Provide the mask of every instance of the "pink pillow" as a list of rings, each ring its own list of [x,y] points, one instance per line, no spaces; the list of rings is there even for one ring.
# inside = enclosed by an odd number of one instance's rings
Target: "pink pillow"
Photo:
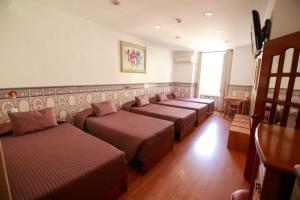
[[[117,109],[116,108],[111,101],[106,101],[98,103],[93,103],[91,104],[93,109],[93,111],[96,115],[100,117],[103,116],[113,113],[117,112]]]
[[[172,91],[172,95],[175,99],[176,98],[180,97],[180,92],[176,91],[174,91],[173,93]]]
[[[136,96],[135,98],[137,102],[137,106],[139,107],[144,106],[149,104],[149,100],[147,96],[146,95],[142,95],[140,96]]]
[[[159,102],[165,101],[168,100],[167,95],[164,93],[159,93],[161,94],[156,94],[156,96]]]
[[[55,113],[53,108],[47,108],[45,109],[32,111],[8,113],[13,129],[13,134],[15,135],[28,133],[49,128],[58,126]]]

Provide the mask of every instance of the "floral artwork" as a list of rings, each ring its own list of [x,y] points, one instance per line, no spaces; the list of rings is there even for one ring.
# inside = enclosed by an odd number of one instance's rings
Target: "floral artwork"
[[[122,41],[121,42],[121,71],[124,72],[138,72],[145,73],[146,71],[146,48],[144,47],[129,43]]]

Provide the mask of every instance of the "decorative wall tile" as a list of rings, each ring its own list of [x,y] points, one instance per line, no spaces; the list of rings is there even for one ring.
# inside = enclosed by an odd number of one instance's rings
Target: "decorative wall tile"
[[[46,99],[40,96],[41,97],[30,97],[30,101],[31,109],[29,110],[40,110],[46,108],[46,103],[45,101]]]
[[[7,113],[11,108],[16,107],[21,111],[26,111],[35,109],[39,109],[47,107],[54,107],[58,118],[60,118],[71,122],[76,113],[86,108],[90,107],[90,102],[98,102],[108,100],[112,100],[118,108],[124,103],[128,101],[133,100],[135,96],[146,94],[150,97],[152,97],[161,92],[169,93],[176,90],[181,92],[182,96],[189,97],[196,97],[197,91],[197,83],[178,83],[166,83],[130,84],[108,85],[77,86],[57,87],[31,88],[14,89],[18,94],[18,98],[14,99],[10,99],[7,95],[8,89],[0,89],[0,123],[3,123],[8,120]],[[242,96],[251,96],[251,87],[247,86],[235,86],[231,85],[229,88],[229,95]],[[200,96],[206,98],[215,99],[217,108],[221,103],[218,97]],[[300,91],[293,96],[295,101],[300,102]]]
[[[46,97],[46,107],[55,107],[55,96],[49,96],[51,97]]]
[[[76,106],[76,100],[77,102],[76,97],[73,93],[72,95],[68,95],[68,98],[69,106],[72,107]]]
[[[139,84],[130,84],[108,85],[77,86],[57,87],[47,87],[31,88],[11,89],[16,90],[18,95],[16,99],[11,99],[7,94],[10,89],[0,89],[0,124],[8,121],[7,113],[13,108],[17,108],[21,111],[37,110],[48,107],[54,107],[58,118],[71,122],[76,113],[86,108],[90,107],[90,103],[108,100],[112,100],[118,108],[124,103],[133,99],[137,95],[141,95],[146,94],[151,97],[160,92],[170,92],[173,88],[170,83],[154,83],[146,84],[143,83]]]
[[[229,88],[229,95],[227,96],[234,96],[246,98],[250,98],[251,96],[252,87],[250,86],[240,86],[230,85]]]
[[[44,96],[50,96],[55,95],[55,88],[45,88],[44,91]]]
[[[92,93],[93,98],[93,102],[100,102],[101,100],[101,93],[99,92],[94,92],[96,93]]]
[[[59,109],[65,108],[69,106],[67,100],[66,96],[64,95],[59,95],[57,96],[56,97],[56,108]]]
[[[67,87],[66,90],[68,94],[72,94],[80,92],[78,90],[78,87]]]
[[[19,111],[24,112],[31,110],[30,101],[27,100],[29,99],[21,99],[17,101],[17,106],[19,110]]]
[[[30,97],[43,96],[43,89],[41,88],[37,88],[39,89],[29,89],[29,95]]]
[[[67,94],[67,87],[62,87],[58,88],[55,88],[55,94],[58,95]]]

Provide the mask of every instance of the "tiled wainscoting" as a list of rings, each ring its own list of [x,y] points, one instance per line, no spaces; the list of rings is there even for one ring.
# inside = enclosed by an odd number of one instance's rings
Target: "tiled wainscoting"
[[[124,84],[112,85],[79,86],[61,87],[50,87],[11,89],[0,89],[0,123],[5,123],[8,119],[7,112],[11,110],[11,108],[18,108],[19,111],[24,111],[41,109],[47,107],[54,107],[57,115],[59,119],[65,120],[72,122],[73,117],[77,112],[89,107],[91,102],[98,102],[107,100],[111,100],[115,103],[117,107],[139,95],[146,94],[150,97],[154,96],[157,93],[164,92],[169,93],[175,90],[181,92],[182,96],[189,97],[196,97],[197,89],[197,83],[181,83],[173,82],[171,83]],[[239,86],[229,86],[229,95],[240,96],[250,95],[251,87]],[[6,94],[11,90],[17,90],[17,98],[12,99]],[[204,97],[216,100],[216,109],[221,105],[219,97]]]
[[[228,96],[235,96],[239,97],[250,98],[251,96],[252,86],[244,86],[234,85],[230,85],[229,88]]]
[[[179,91],[182,95],[182,96],[187,97],[196,97],[197,91],[197,83],[184,83],[174,82],[170,84],[174,87],[172,87],[175,91]]]
[[[175,90],[180,91],[184,96],[191,97],[196,97],[197,93],[198,87],[197,83],[173,83],[174,89]],[[250,99],[251,94],[252,86],[246,86],[230,85],[228,89],[228,96],[232,96],[248,98]],[[200,98],[204,98],[211,99],[215,100],[215,109],[220,110],[222,110],[223,106],[223,99],[219,97],[214,96],[200,95]]]
[[[7,96],[9,89],[0,89],[0,123],[5,123],[8,119],[7,112],[11,110],[12,107],[17,108],[21,111],[35,110],[47,107],[54,107],[57,115],[59,119],[65,120],[72,122],[73,117],[77,112],[89,107],[91,102],[98,102],[108,100],[112,100],[116,105],[118,107],[125,102],[134,99],[135,96],[139,95],[146,94],[150,97],[154,96],[156,93],[165,92],[171,92],[173,87],[171,83],[151,83],[147,84],[133,84],[111,85],[82,86],[62,87],[27,88],[16,89],[18,98],[12,99]]]

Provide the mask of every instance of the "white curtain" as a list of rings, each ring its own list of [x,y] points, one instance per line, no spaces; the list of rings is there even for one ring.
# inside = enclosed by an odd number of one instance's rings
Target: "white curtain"
[[[201,70],[202,54],[201,52],[198,52],[198,64],[196,66],[197,71],[196,72],[196,83],[197,81],[196,96],[198,98],[200,98],[200,82]]]
[[[218,106],[217,110],[218,109],[219,111],[223,111],[223,103],[224,97],[228,95],[229,93],[229,88],[231,72],[233,55],[233,50],[231,49],[227,49],[224,55],[224,59],[222,75],[220,90],[220,96]]]

